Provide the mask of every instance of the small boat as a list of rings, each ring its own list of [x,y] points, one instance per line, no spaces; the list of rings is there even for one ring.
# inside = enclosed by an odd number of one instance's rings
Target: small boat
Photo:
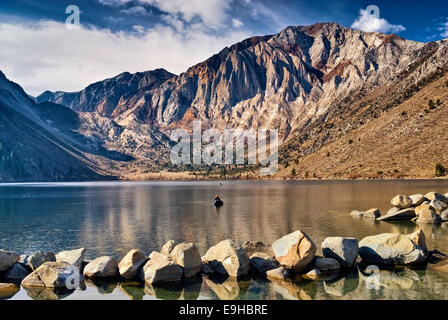
[[[222,200],[218,199],[214,200],[212,204],[216,207],[220,207],[224,204]]]

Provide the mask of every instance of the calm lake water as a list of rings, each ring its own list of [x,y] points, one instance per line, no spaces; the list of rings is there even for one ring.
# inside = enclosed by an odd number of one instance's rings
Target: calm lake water
[[[366,210],[376,206],[384,214],[390,207],[390,199],[397,194],[425,193],[431,191],[448,192],[448,181],[439,180],[431,181],[318,181],[296,182],[265,181],[217,182],[161,182],[131,183],[125,182],[77,183],[0,184],[0,248],[23,254],[30,254],[38,250],[55,252],[83,247],[87,247],[87,259],[109,254],[119,258],[133,248],[140,248],[149,254],[152,250],[159,250],[167,240],[187,241],[196,243],[202,255],[211,246],[226,238],[233,238],[242,243],[247,240],[260,240],[269,244],[284,235],[298,229],[307,233],[320,249],[321,242],[328,236],[351,236],[360,240],[365,236],[387,232],[410,233],[418,229],[417,225],[411,222],[391,223],[355,218],[350,215],[351,210]],[[78,299],[254,299],[448,299],[448,275],[434,271],[404,269],[381,272],[381,289],[367,289],[363,274],[334,275],[324,281],[276,282],[256,278],[243,280],[199,278],[178,287],[158,288],[132,283],[87,284],[85,289],[59,295],[51,291],[27,291],[22,288],[12,299],[51,298]],[[448,253],[448,228],[443,225],[435,226],[421,226],[426,235],[429,249],[435,249]],[[224,201],[224,206],[218,210],[211,206],[211,201],[217,192]]]

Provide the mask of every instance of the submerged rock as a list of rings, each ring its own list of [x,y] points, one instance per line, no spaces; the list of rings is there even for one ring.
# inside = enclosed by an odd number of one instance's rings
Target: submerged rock
[[[77,266],[81,268],[83,261],[85,256],[86,250],[85,248],[74,249],[76,250],[65,251],[59,252],[55,257],[57,262],[64,262]]]
[[[281,238],[273,243],[272,247],[277,261],[284,267],[296,271],[302,271],[314,258],[316,251],[316,247],[312,240],[304,233],[302,231],[298,230]]]
[[[144,279],[146,283],[151,284],[156,284],[172,282],[178,282],[182,280],[183,271],[182,267],[177,264],[169,257],[157,252],[154,252],[151,259],[144,265],[143,269]]]
[[[416,214],[414,208],[411,208],[400,210],[396,208],[393,208],[389,210],[387,214],[376,219],[379,221],[396,221],[411,220],[416,217]]]
[[[19,261],[20,257],[20,256],[13,252],[2,250],[0,248],[0,273],[4,272],[11,268],[15,263]]]
[[[118,265],[119,272],[122,277],[129,280],[134,278],[138,273],[140,269],[143,265],[148,259],[141,250],[137,249],[133,249],[127,253],[121,260]]]
[[[270,270],[275,269],[279,267],[278,263],[274,258],[269,255],[265,253],[260,252],[256,252],[250,256],[250,264],[252,269],[259,273],[263,273],[263,274]]]
[[[215,272],[223,274],[228,274],[229,276],[236,277],[247,275],[249,270],[249,258],[243,248],[234,240],[229,239],[225,240],[210,248],[208,250],[202,260],[209,265]]]
[[[194,276],[198,274],[201,270],[202,264],[201,256],[200,256],[198,248],[192,243],[180,243],[171,251],[170,256],[174,262],[181,266],[184,270],[184,274],[185,278],[189,278]]]
[[[362,217],[364,216],[364,212],[363,211],[359,211],[355,210],[356,211],[352,211],[351,214],[352,215],[358,217]]]
[[[422,263],[425,261],[426,256],[424,251],[419,247],[408,237],[404,235],[396,233],[386,233],[377,235],[365,237],[359,243],[359,254],[363,260],[369,263],[384,265],[412,265]]]
[[[340,237],[327,237],[323,242],[321,246],[323,255],[328,258],[332,258],[336,260],[344,267],[351,267],[355,261],[358,255],[358,240],[354,238]]]
[[[372,208],[364,212],[363,217],[367,218],[371,218],[375,219],[381,216],[380,210],[376,208]]]
[[[116,277],[119,275],[118,264],[117,260],[111,257],[107,256],[103,256],[93,260],[86,265],[83,272],[85,277],[92,278],[99,278]]]
[[[411,198],[407,196],[403,195],[398,195],[391,199],[391,204],[395,207],[402,209],[406,209],[411,207],[413,202]]]
[[[25,278],[22,282],[22,286],[27,287],[35,287],[58,288],[74,289],[80,286],[81,282],[83,278],[79,272],[79,268],[76,267],[64,262],[45,262]]]
[[[29,266],[33,271],[46,262],[56,262],[56,258],[54,254],[55,253],[49,252],[38,251],[27,258],[27,262]]]

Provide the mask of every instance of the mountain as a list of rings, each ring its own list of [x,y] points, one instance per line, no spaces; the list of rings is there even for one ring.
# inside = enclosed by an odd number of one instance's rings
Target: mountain
[[[390,161],[383,154],[391,158],[400,158],[392,150],[406,154],[405,147],[418,134],[406,127],[426,131],[422,138],[440,130],[439,121],[428,128],[413,124],[408,114],[423,113],[423,122],[437,114],[434,110],[423,111],[431,99],[440,100],[436,112],[447,111],[443,84],[446,77],[448,58],[448,41],[421,43],[404,39],[392,34],[368,33],[343,27],[335,23],[321,23],[310,26],[291,26],[274,35],[252,37],[223,50],[179,75],[174,75],[162,69],[134,74],[124,73],[94,84],[77,93],[46,92],[35,99],[40,103],[51,102],[66,106],[76,113],[80,122],[77,133],[83,137],[96,136],[96,143],[104,148],[103,157],[108,170],[123,177],[142,178],[147,173],[169,167],[169,134],[173,128],[191,129],[191,121],[198,118],[204,122],[204,127],[227,128],[278,128],[281,142],[279,177],[291,177],[293,168],[300,177],[311,176],[333,178],[384,176],[389,171],[391,176],[429,176],[435,161],[448,162],[446,155],[431,144],[425,145],[431,156],[415,165],[420,170],[411,170],[412,161]],[[134,158],[123,160],[109,155],[106,151]],[[389,127],[384,129],[384,123],[388,123],[401,130],[399,134]],[[447,141],[443,129],[437,137]],[[409,107],[410,101],[418,101],[418,106]],[[366,144],[361,139],[368,136]]]

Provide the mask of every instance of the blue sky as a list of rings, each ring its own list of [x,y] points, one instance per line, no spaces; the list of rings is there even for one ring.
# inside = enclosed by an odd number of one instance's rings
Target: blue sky
[[[366,31],[393,32],[407,39],[426,42],[448,38],[448,1],[391,1],[315,0],[311,1],[261,0],[54,0],[1,0],[0,5],[0,69],[11,79],[19,83],[31,94],[35,95],[47,89],[70,91],[79,90],[91,83],[124,71],[136,72],[161,67],[175,73],[183,72],[190,66],[203,60],[225,47],[250,36],[276,33],[288,25],[306,25],[314,23],[331,21]],[[80,29],[69,29],[64,25],[68,16],[65,12],[67,5],[77,5],[80,10]],[[365,10],[370,4],[379,7],[379,17],[373,16]]]

